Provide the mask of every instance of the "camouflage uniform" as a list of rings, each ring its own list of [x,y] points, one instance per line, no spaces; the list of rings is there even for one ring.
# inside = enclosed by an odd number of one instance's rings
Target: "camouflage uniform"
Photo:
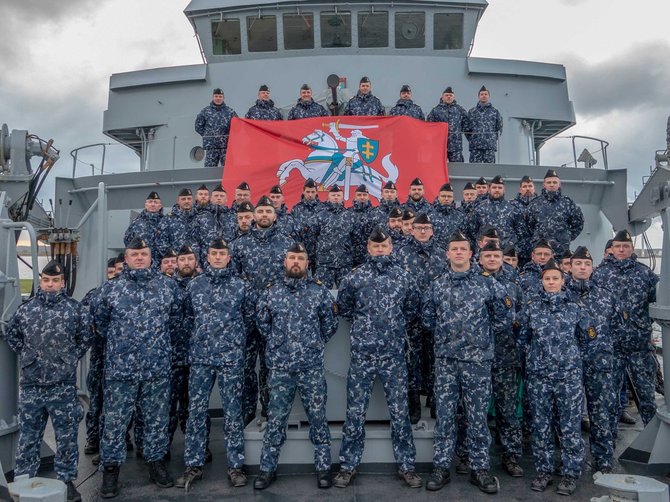
[[[342,115],[349,116],[384,116],[385,112],[384,107],[379,99],[370,93],[364,94],[359,91],[356,95],[349,100],[345,106]]]
[[[200,265],[204,266],[206,259],[206,255],[209,244],[217,238],[221,238],[228,244],[233,238],[237,227],[236,212],[225,206],[212,205],[208,210],[199,212],[195,218],[195,228],[196,240],[200,253]]]
[[[372,209],[371,220],[374,225],[381,225],[385,228],[387,226],[388,218],[389,213],[395,208],[401,207],[400,203],[397,199],[392,201],[381,199],[378,206]]]
[[[89,406],[85,416],[86,434],[87,442],[94,443],[99,443],[102,428],[103,382],[104,352],[104,342],[100,337],[94,336],[92,340],[89,357],[89,370],[86,379],[86,386],[88,390],[89,398]],[[99,288],[94,288],[88,292],[81,301],[82,307],[87,308],[90,316],[94,314],[96,306]]]
[[[427,122],[444,122],[448,123],[447,157],[449,162],[464,162],[462,151],[462,133],[469,131],[468,118],[468,112],[460,105],[455,101],[449,104],[441,101],[432,109],[427,118]]]
[[[291,213],[299,232],[299,236],[298,241],[303,243],[307,250],[308,256],[312,257],[316,257],[317,240],[312,223],[317,213],[323,209],[323,204],[318,198],[315,200],[305,200],[303,197],[298,203],[293,206]],[[315,260],[310,260],[310,270],[314,272],[316,263]]]
[[[432,219],[433,213],[433,207],[431,203],[423,197],[419,201],[415,201],[408,197],[407,201],[400,207],[404,210],[411,210],[417,215],[422,213],[426,215]]]
[[[500,331],[511,322],[513,303],[502,286],[492,278],[486,276],[474,267],[465,272],[454,272],[448,267],[443,274],[432,282],[423,299],[422,320],[425,327],[433,333],[435,358],[435,396],[437,420],[435,425],[433,467],[450,468],[453,458],[456,440],[455,418],[457,405],[461,396],[465,410],[467,423],[466,445],[472,469],[478,471],[489,469],[489,448],[491,440],[486,417],[491,394],[491,363],[494,357],[494,343],[492,332]]]
[[[351,235],[352,245],[352,264],[354,267],[360,265],[366,260],[367,254],[367,240],[374,225],[373,220],[373,207],[370,201],[362,202],[354,201],[352,206],[347,210],[351,212],[353,223],[353,231]]]
[[[298,224],[291,214],[289,213],[286,205],[283,205],[279,208],[275,208],[277,218],[275,224],[281,232],[282,232],[293,239],[299,239],[300,235],[300,229]]]
[[[324,209],[317,214],[313,221],[313,226],[317,241],[316,262],[316,277],[323,282],[328,289],[336,289],[339,285],[341,280],[352,268],[353,261],[352,250],[352,237],[355,230],[353,213],[346,210],[342,204],[336,204],[329,202],[324,202]]]
[[[541,279],[542,266],[530,261],[522,268],[519,274],[520,285],[524,294],[524,298],[529,299],[538,294],[543,290]]]
[[[576,301],[580,301],[587,309],[595,330],[595,338],[588,343],[581,339],[581,347],[583,381],[590,424],[590,450],[596,468],[612,468],[612,460],[614,452],[614,436],[616,432],[619,417],[616,391],[613,384],[613,343],[610,328],[612,320],[617,315],[617,306],[611,293],[596,285],[590,280],[580,280],[572,279],[566,289]]]
[[[274,121],[283,120],[283,117],[279,109],[274,106],[273,100],[269,99],[265,101],[263,100],[257,99],[255,105],[250,108],[246,113],[245,118],[259,120],[269,120]]]
[[[101,469],[106,465],[120,465],[126,459],[125,433],[137,400],[143,413],[146,428],[143,446],[145,460],[151,462],[163,459],[168,449],[168,436],[171,366],[171,331],[178,319],[179,308],[175,284],[172,280],[151,270],[131,270],[126,267],[114,281],[109,281],[102,286],[95,315],[95,321],[98,332],[105,340],[105,369],[104,402],[105,423],[100,451]]]
[[[178,250],[185,245],[190,245],[194,250],[198,257],[199,248],[196,222],[197,210],[193,208],[188,211],[183,211],[176,203],[172,209],[171,214],[162,218],[159,227],[159,233],[157,241],[158,252],[159,256],[163,256],[169,249]]]
[[[327,110],[320,104],[311,99],[309,101],[305,101],[298,99],[297,103],[291,109],[288,114],[288,120],[293,120],[316,117],[324,117],[329,115]]]
[[[652,323],[649,313],[649,305],[656,301],[656,286],[659,279],[648,267],[638,262],[636,256],[623,260],[603,261],[593,274],[593,282],[610,291],[617,292],[622,316],[615,316],[611,326],[611,332],[614,345],[614,389],[621,389],[626,370],[628,370],[640,402],[639,409],[640,415],[645,425],[651,421],[656,412],[655,393],[655,378],[656,366],[654,359],[653,347],[651,343]],[[617,418],[623,410],[618,409]]]
[[[469,143],[470,156],[469,163],[495,163],[495,153],[497,149],[498,136],[502,133],[503,123],[501,114],[490,102],[485,104],[479,102],[476,106],[470,109],[468,113],[468,128],[466,132]]]
[[[124,235],[124,246],[128,245],[134,237],[139,237],[149,244],[153,255],[158,251],[157,243],[159,234],[159,229],[160,223],[163,217],[163,209],[161,208],[157,213],[151,213],[145,209],[131,222]]]
[[[434,233],[434,237],[441,246],[446,248],[450,237],[458,230],[462,231],[466,230],[466,225],[465,214],[456,207],[455,203],[448,205],[443,205],[436,201],[433,205],[433,211],[431,216],[431,220],[433,224]]]
[[[261,471],[270,472],[276,471],[281,447],[285,441],[287,424],[297,388],[310,424],[309,436],[315,449],[314,460],[317,471],[327,471],[331,468],[330,433],[325,413],[326,407],[327,391],[323,365],[325,344],[337,330],[336,308],[333,298],[325,286],[309,278],[296,279],[285,277],[266,289],[259,300],[257,311],[257,324],[267,346],[266,361],[269,371],[268,383],[270,391],[268,407],[268,422],[264,436],[260,464]]]
[[[517,194],[517,196],[509,202],[517,208],[521,217],[519,228],[520,232],[518,236],[519,238],[515,247],[519,257],[520,266],[522,266],[530,260],[532,244],[532,233],[529,227],[528,218],[528,212],[531,202],[538,196],[522,196],[521,194]]]
[[[212,102],[200,111],[195,120],[195,130],[203,139],[203,147],[206,151],[205,167],[217,167],[222,166],[225,162],[226,152],[232,119],[238,116],[234,110],[223,103],[220,105],[216,105]]]
[[[394,107],[391,108],[389,112],[389,116],[408,116],[417,119],[421,120],[425,120],[425,116],[420,106],[416,104],[410,99],[399,99]]]
[[[485,196],[473,209],[469,216],[468,223],[468,234],[472,240],[477,240],[482,230],[488,226],[495,227],[500,235],[501,243],[501,247],[512,246],[516,246],[519,240],[519,236],[523,233],[523,225],[522,216],[516,207],[503,198],[496,200],[489,196]]]
[[[243,412],[244,369],[246,336],[253,329],[254,303],[253,293],[248,284],[235,276],[231,268],[217,269],[206,266],[205,273],[191,280],[186,289],[185,310],[193,316],[194,327],[189,350],[189,361],[191,368],[189,380],[189,413],[186,431],[184,459],[186,466],[197,467],[204,465],[208,437],[206,424],[208,416],[209,399],[215,378],[217,378],[224,412],[223,425],[229,469],[242,468],[244,463]]]
[[[343,279],[338,295],[337,304],[343,317],[351,320],[351,361],[347,379],[347,408],[340,453],[340,465],[343,470],[355,470],[362,458],[365,435],[364,423],[374,380],[379,377],[383,386],[390,414],[392,443],[395,460],[402,471],[414,470],[416,452],[414,444],[408,410],[407,367],[404,359],[405,329],[408,320],[416,316],[417,296],[412,287],[413,282],[408,273],[389,256],[369,256],[367,262],[350,273]]]
[[[543,238],[551,242],[555,256],[559,256],[569,249],[570,242],[577,238],[583,229],[584,221],[582,210],[569,197],[561,195],[561,190],[550,192],[543,189],[541,195],[532,200],[528,209],[528,220],[529,230],[532,236],[531,243]]]
[[[76,480],[79,453],[77,442],[78,426],[83,417],[83,409],[76,392],[76,373],[78,360],[85,354],[92,340],[91,323],[88,309],[66,295],[63,290],[55,293],[46,293],[39,288],[34,297],[19,307],[8,323],[5,339],[10,348],[19,356],[20,374],[18,419],[19,423],[19,435],[14,475],[28,474],[30,478],[35,476],[40,465],[40,450],[47,418],[51,418],[55,433],[57,448],[54,465],[59,480],[66,482]]]
[[[399,231],[395,230],[385,227],[385,229],[390,236],[392,240],[393,246],[393,255],[397,254],[399,250],[408,244],[413,240],[412,236],[406,235]]]
[[[557,413],[557,424],[560,441],[563,476],[575,479],[580,478],[584,454],[584,445],[581,434],[582,394],[582,361],[580,353],[580,337],[588,343],[589,320],[586,312],[581,305],[574,302],[566,292],[547,293],[543,290],[525,305],[520,318],[521,331],[520,342],[526,353],[527,389],[531,411],[532,429],[531,442],[536,472],[551,474],[554,470],[554,452],[555,448],[553,431],[555,413]]]

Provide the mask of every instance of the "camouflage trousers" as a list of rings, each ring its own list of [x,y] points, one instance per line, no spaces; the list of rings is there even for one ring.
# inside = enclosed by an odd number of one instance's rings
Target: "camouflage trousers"
[[[412,326],[407,329],[406,349],[405,352],[408,374],[408,391],[419,391],[423,388],[422,367],[422,362],[424,338],[429,336],[429,332],[421,327],[416,326]]]
[[[188,417],[189,401],[189,366],[177,366],[172,368],[171,391],[171,395],[168,430],[169,444],[171,445],[178,426],[184,434]]]
[[[251,415],[255,416],[260,393],[260,398],[262,410],[266,410],[268,399],[267,376],[268,371],[265,361],[265,341],[256,328],[247,336],[245,352],[244,377],[243,406],[243,412],[244,416]],[[257,361],[259,368],[257,373]]]
[[[503,456],[520,458],[522,454],[522,438],[521,423],[517,415],[518,399],[518,388],[522,370],[518,367],[498,367],[494,366],[491,371],[492,381],[492,389],[494,402],[496,426],[503,448]]]
[[[536,472],[552,473],[554,469],[554,458],[555,446],[553,430],[554,423],[558,428],[557,432],[560,439],[560,451],[562,462],[562,475],[579,479],[584,459],[584,445],[581,433],[582,399],[582,371],[579,369],[566,372],[559,378],[553,378],[535,373],[528,374],[528,401],[530,405],[532,418],[531,444]]]
[[[648,424],[654,416],[656,411],[655,393],[656,375],[656,364],[654,358],[653,348],[649,344],[649,347],[642,350],[626,352],[615,352],[613,363],[614,363],[613,371],[614,383],[615,389],[621,389],[624,381],[627,369],[631,377],[634,389],[639,399],[639,411],[644,425]],[[617,418],[624,409],[619,403]]]
[[[464,162],[464,158],[462,152],[462,150],[456,150],[452,151],[447,151],[447,157],[449,162]]]
[[[170,392],[170,378],[157,378],[152,380],[134,381],[106,380],[104,390],[104,406],[105,420],[100,451],[100,470],[106,465],[120,465],[126,460],[125,434],[137,401],[143,416],[145,429],[142,447],[145,460],[149,462],[160,460],[165,456],[168,450],[168,431]]]
[[[619,415],[617,414],[618,404],[618,394],[615,390],[611,368],[598,368],[584,360],[583,369],[583,382],[590,425],[589,446],[594,463],[597,468],[606,467],[612,467],[612,459],[614,452],[614,435],[617,427]]]
[[[487,423],[487,410],[491,395],[491,362],[468,362],[443,358],[435,360],[435,378],[436,422],[435,426],[433,463],[434,467],[450,468],[453,459],[457,434],[456,415],[459,398],[462,398],[467,426],[465,444],[473,471],[489,469],[489,450],[491,438]]]
[[[90,353],[90,367],[86,379],[86,383],[89,394],[89,407],[85,415],[86,433],[87,441],[99,443],[101,433],[102,423],[103,393],[103,355],[92,349]]]
[[[270,395],[268,406],[268,421],[264,436],[260,464],[260,470],[273,473],[277,468],[281,447],[286,439],[286,432],[288,420],[297,390],[309,422],[309,436],[314,448],[314,463],[317,471],[329,470],[331,466],[331,438],[326,416],[327,387],[323,367],[319,367],[293,372],[289,372],[276,369],[270,369],[268,380]]]
[[[343,277],[351,271],[351,267],[340,267],[342,268],[331,267],[324,265],[320,265],[317,263],[315,276],[319,280],[329,289],[337,289]]]
[[[434,342],[433,333],[430,331],[425,331],[422,338],[421,355],[421,390],[426,396],[433,397],[434,379]]]
[[[496,159],[496,151],[488,149],[471,149],[469,156],[469,163],[495,163]]]
[[[219,167],[225,165],[226,150],[219,148],[206,148],[205,167]]]
[[[16,458],[15,475],[28,474],[30,478],[36,476],[40,463],[40,450],[47,419],[51,418],[57,446],[55,457],[54,466],[58,479],[64,482],[76,480],[79,454],[77,439],[79,422],[83,419],[83,408],[78,398],[75,384],[59,384],[47,386],[20,386],[19,391],[19,408],[18,412],[19,434]]]
[[[216,366],[193,364],[190,369],[189,384],[189,395],[190,399],[188,420],[186,429],[185,450],[184,458],[186,466],[197,467],[203,466],[205,462],[205,452],[209,439],[209,435],[207,426],[209,402],[215,378],[218,382],[221,401],[223,405],[223,427],[228,465],[229,469],[242,467],[244,463],[244,422],[242,410],[244,377],[242,365]]]
[[[403,358],[381,358],[352,355],[347,381],[347,411],[342,433],[343,437],[339,457],[341,468],[351,470],[359,465],[363,454],[365,435],[364,423],[375,378],[379,377],[383,387],[390,415],[393,452],[396,462],[401,470],[414,469],[416,453],[409,416],[407,393],[407,367]]]

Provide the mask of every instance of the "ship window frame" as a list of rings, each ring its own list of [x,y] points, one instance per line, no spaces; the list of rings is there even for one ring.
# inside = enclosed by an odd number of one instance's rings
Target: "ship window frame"
[[[394,49],[408,50],[425,49],[426,47],[426,34],[427,20],[426,11],[396,11],[394,14]],[[422,45],[415,45],[399,46],[398,41],[404,38],[399,31],[402,27],[403,23],[398,21],[398,16],[409,15],[421,15],[423,18],[423,22]]]
[[[232,18],[214,19],[210,21],[212,46],[212,54],[215,56],[230,56],[241,55],[243,51],[242,48],[242,42],[241,21],[238,17]],[[221,47],[221,51],[217,51],[217,41],[221,41],[224,45],[226,43],[226,39],[221,37],[216,37],[216,33],[219,28],[219,23],[230,24],[233,26],[237,23],[237,47],[233,47],[233,52],[226,52],[222,44]]]
[[[351,10],[341,11],[336,9],[331,11],[323,11],[319,12],[320,48],[325,49],[345,49],[353,47],[353,14]],[[349,21],[348,32],[348,45],[325,45],[324,34],[328,32],[324,28],[324,16],[348,16]]]
[[[258,53],[277,52],[278,48],[278,29],[277,31],[278,23],[277,16],[273,14],[267,15],[258,14],[246,16],[246,25],[247,51],[250,53]],[[274,24],[274,39],[265,42],[257,41],[252,42],[251,31],[254,25],[260,22],[267,21],[273,20]],[[257,48],[252,48],[255,44],[259,44]],[[272,30],[268,29],[268,36]],[[274,48],[272,48],[272,42],[274,42]],[[265,45],[259,45],[263,43]]]
[[[369,49],[386,48],[390,48],[390,26],[389,22],[391,18],[389,10],[381,11],[372,10],[368,11],[357,11],[357,46],[360,48]],[[377,16],[377,15],[386,17],[385,22],[381,23],[386,27],[385,38],[385,45],[361,45],[362,36],[361,32],[363,23],[367,20],[360,18],[363,16]]]
[[[440,51],[461,50],[464,48],[465,28],[465,17],[463,12],[436,12],[433,16],[433,50]],[[460,41],[459,39],[460,46],[456,47],[452,46],[453,47],[448,46],[448,38],[449,30],[446,26],[440,37],[438,37],[438,19],[441,17],[447,17],[450,16],[460,17],[459,25],[460,29]],[[446,43],[444,47],[438,47],[437,45],[440,38],[445,38]]]
[[[284,49],[288,51],[299,50],[313,50],[316,46],[316,37],[315,20],[314,22],[315,12],[286,12],[282,14],[282,30]],[[300,18],[311,17],[311,46],[297,47],[290,47],[287,38],[287,26],[286,19],[287,17],[294,18]]]

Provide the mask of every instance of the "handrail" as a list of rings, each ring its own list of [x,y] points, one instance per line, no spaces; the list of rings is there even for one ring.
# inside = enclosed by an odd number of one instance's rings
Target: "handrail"
[[[91,147],[102,146],[103,150],[102,157],[101,171],[100,174],[104,174],[104,167],[106,152],[106,146],[111,143],[95,143],[75,148],[69,152],[73,159],[73,163],[72,178],[75,178],[76,169],[76,165],[78,161],[78,155],[79,151]],[[94,164],[89,164],[92,169],[92,175],[94,175]]]
[[[29,234],[31,246],[31,253],[33,280],[36,287],[39,283],[39,266],[38,259],[37,240],[36,233],[33,226],[27,222],[15,222],[6,220],[0,222],[1,225],[5,228],[25,229]]]
[[[609,142],[598,138],[586,136],[578,135],[572,135],[571,138],[573,153],[574,164],[577,168],[577,157],[575,141],[576,138],[585,139],[595,141],[600,143],[602,154],[603,156],[604,170],[608,170],[607,146],[609,146]]]

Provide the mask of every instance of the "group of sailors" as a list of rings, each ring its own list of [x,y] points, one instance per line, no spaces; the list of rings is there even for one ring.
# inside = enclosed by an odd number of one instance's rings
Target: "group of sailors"
[[[420,420],[423,395],[435,421],[433,467],[425,487],[437,491],[450,482],[450,469],[470,474],[472,483],[486,493],[498,492],[498,483],[490,471],[491,435],[486,421],[489,402],[494,401],[496,432],[502,445],[502,467],[512,477],[524,476],[520,463],[524,427],[528,427],[535,469],[531,490],[544,491],[559,469],[558,493],[572,495],[586,458],[581,426],[584,398],[590,420],[589,443],[594,470],[611,473],[624,374],[631,375],[642,421],[648,424],[655,412],[655,368],[648,307],[655,299],[657,275],[636,260],[631,235],[624,229],[615,234],[597,268],[591,251],[581,245],[572,253],[569,246],[583,229],[583,214],[570,198],[562,194],[558,173],[549,169],[536,196],[534,180],[525,175],[514,200],[506,200],[503,177],[466,184],[458,207],[450,183],[440,187],[435,202],[426,201],[422,180],[412,180],[407,201],[401,202],[394,182],[384,184],[379,205],[373,206],[366,186],[357,187],[352,208],[345,208],[341,188],[333,186],[322,203],[313,180],[305,181],[301,200],[289,212],[278,185],[251,204],[251,187],[245,181],[236,187],[231,206],[223,186],[180,191],[170,214],[165,216],[159,194],[152,191],[125,234],[125,252],[108,263],[108,280],[78,303],[63,292],[63,266],[53,260],[43,269],[37,294],[19,308],[7,326],[5,338],[20,360],[19,435],[15,473],[36,475],[46,416],[51,417],[56,434],[55,473],[68,485],[68,500],[81,500],[73,483],[77,476],[77,428],[83,414],[75,386],[77,361],[91,348],[88,381],[91,403],[87,413],[87,454],[99,453],[102,498],[118,496],[120,467],[126,459],[133,416],[136,453],[148,463],[150,480],[161,487],[189,488],[203,476],[210,458],[208,402],[216,379],[221,396],[228,480],[233,487],[246,486],[243,428],[260,413],[267,419],[256,489],[265,489],[274,481],[294,396],[298,391],[308,419],[319,488],[347,487],[355,477],[363,454],[366,415],[374,379],[381,379],[390,415],[393,450],[400,478],[412,488],[425,485],[416,470],[412,425]],[[351,360],[347,381],[347,405],[337,475],[331,475],[331,440],[326,413],[325,346],[338,328],[338,316],[351,321]],[[185,433],[184,472],[175,482],[167,467],[176,428]],[[516,415],[520,382],[525,394],[523,420]],[[553,465],[557,447],[562,463]]]
[[[484,85],[479,89],[477,104],[468,111],[457,102],[455,92],[451,86],[446,87],[438,103],[426,116],[420,106],[412,101],[412,88],[406,84],[401,86],[398,101],[389,111],[389,116],[408,116],[423,121],[448,123],[447,157],[450,162],[463,162],[463,134],[469,142],[469,163],[494,163],[499,136],[502,132],[503,124],[501,113],[491,104],[490,92]],[[215,167],[224,165],[232,119],[238,116],[235,110],[225,104],[222,88],[214,88],[211,103],[200,111],[195,120],[195,130],[203,139],[203,147],[206,152],[205,167]],[[341,114],[347,116],[385,116],[386,112],[383,103],[373,94],[371,80],[365,76],[360,79],[357,94],[346,103]],[[296,104],[289,111],[287,119],[292,120],[328,116],[329,112],[312,98],[312,90],[308,84],[303,84],[300,89],[300,96]],[[245,113],[245,118],[259,120],[283,120],[283,116],[270,97],[270,88],[264,84],[259,87],[257,102]]]

